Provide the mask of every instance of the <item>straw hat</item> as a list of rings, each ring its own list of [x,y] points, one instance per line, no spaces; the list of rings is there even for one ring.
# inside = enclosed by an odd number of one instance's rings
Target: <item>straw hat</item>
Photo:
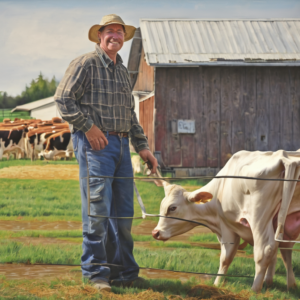
[[[125,41],[127,41],[131,39],[134,35],[136,29],[135,27],[130,25],[126,25],[122,19],[118,15],[114,14],[110,14],[103,17],[99,25],[94,25],[90,28],[88,36],[90,41],[97,43],[99,43],[98,36],[98,32],[101,27],[106,26],[110,24],[119,24],[124,26],[125,28]]]

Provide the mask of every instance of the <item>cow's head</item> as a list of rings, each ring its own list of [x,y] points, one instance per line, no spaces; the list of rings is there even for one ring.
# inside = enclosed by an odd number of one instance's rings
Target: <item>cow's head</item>
[[[164,182],[165,198],[162,200],[160,208],[160,215],[170,217],[174,217],[178,218],[191,220],[195,219],[195,204],[203,204],[209,201],[213,198],[212,194],[204,191],[198,190],[194,192],[188,192],[182,187],[177,185]],[[160,217],[159,222],[155,229],[152,232],[152,236],[156,239],[165,241],[174,236],[179,235],[188,231],[197,226],[197,224],[169,218]]]

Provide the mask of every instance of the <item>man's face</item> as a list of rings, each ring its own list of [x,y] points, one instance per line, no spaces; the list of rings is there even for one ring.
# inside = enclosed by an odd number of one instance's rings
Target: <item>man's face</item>
[[[108,53],[116,53],[122,48],[124,41],[125,34],[122,25],[116,24],[110,24],[112,25],[107,25],[102,32],[98,32],[98,36],[101,40],[100,45],[103,50]]]

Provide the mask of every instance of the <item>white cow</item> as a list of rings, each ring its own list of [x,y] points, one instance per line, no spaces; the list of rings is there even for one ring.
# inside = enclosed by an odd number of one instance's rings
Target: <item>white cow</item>
[[[218,274],[226,274],[239,246],[240,238],[254,246],[255,276],[252,289],[258,293],[261,289],[265,278],[267,286],[273,283],[278,247],[292,248],[295,240],[300,234],[300,185],[295,182],[269,181],[242,179],[227,179],[214,179],[205,186],[193,192],[187,192],[182,187],[164,182],[165,196],[161,203],[160,214],[164,216],[169,216],[198,221],[208,226],[218,237],[221,247],[220,265]],[[277,179],[281,178],[290,179],[298,179],[300,174],[300,153],[280,150],[276,152],[252,152],[242,151],[235,154],[218,174],[218,176],[241,176]],[[174,236],[182,234],[192,229],[196,224],[161,217],[157,226],[151,234],[158,240],[166,240]],[[287,272],[287,284],[288,288],[295,286],[295,279],[292,267],[292,250],[286,250],[280,249]],[[220,283],[220,275],[215,281],[216,286]]]

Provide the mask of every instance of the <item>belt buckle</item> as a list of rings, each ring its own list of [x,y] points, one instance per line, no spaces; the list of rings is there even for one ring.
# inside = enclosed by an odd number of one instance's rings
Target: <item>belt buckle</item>
[[[124,137],[124,133],[123,132],[119,132],[118,134],[120,138],[123,138]]]

